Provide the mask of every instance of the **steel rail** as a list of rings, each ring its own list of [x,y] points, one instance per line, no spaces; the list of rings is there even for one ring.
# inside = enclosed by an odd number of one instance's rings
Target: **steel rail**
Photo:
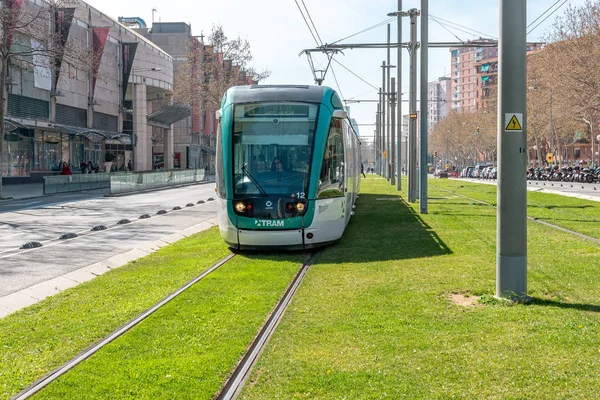
[[[596,243],[600,244],[600,239],[595,238],[572,230],[567,229],[539,219],[535,217],[527,216],[527,219],[558,230],[571,234]],[[498,208],[494,205],[484,201],[472,198],[454,191],[430,184],[430,186],[434,187],[440,190],[448,192],[462,197],[475,202],[495,208]]]
[[[145,311],[87,349],[51,372],[14,396],[10,400],[22,400],[27,399],[41,390],[77,365],[90,357],[97,352],[103,347],[123,335],[166,304],[181,294],[186,290],[229,261],[236,255],[231,254],[216,263],[209,268]]]
[[[242,359],[218,395],[216,400],[229,400],[236,399],[239,395],[245,384],[249,376],[251,371],[283,316],[304,277],[315,260],[316,253],[313,253],[307,261],[302,266],[279,302],[271,315],[252,343]]]

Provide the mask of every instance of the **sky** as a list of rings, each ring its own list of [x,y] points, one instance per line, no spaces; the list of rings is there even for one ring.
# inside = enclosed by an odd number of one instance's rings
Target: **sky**
[[[209,34],[213,26],[222,25],[228,38],[242,37],[250,42],[256,70],[268,69],[271,74],[264,84],[314,84],[313,76],[306,55],[299,56],[303,49],[315,48],[316,44],[302,16],[297,3],[302,7],[302,0],[211,0],[87,0],[88,3],[110,17],[142,17],[150,27],[154,17],[154,22],[185,22],[191,24],[194,35]],[[386,14],[397,10],[398,0],[303,0],[322,43],[331,43],[390,19]],[[480,32],[471,34],[452,29],[448,30],[432,20],[429,21],[429,41],[434,42],[452,42],[472,40],[480,37],[498,37],[499,14],[498,9],[499,0],[429,0],[429,14]],[[380,87],[382,83],[381,63],[388,57],[385,49],[350,49],[336,55],[333,69],[328,72],[323,84],[331,87],[340,92],[343,99],[377,100],[377,91],[372,87]],[[375,119],[376,103],[351,104],[351,116],[359,123],[361,136],[367,141],[372,140]],[[450,51],[445,49],[429,49],[429,82],[450,73]],[[339,43],[383,43],[387,41],[387,28],[385,24]],[[528,35],[528,41],[541,41],[556,17],[564,12],[569,4],[576,6],[583,4],[585,0],[570,0]],[[527,20],[528,26],[553,5],[560,6],[564,0],[527,0]],[[404,49],[402,70],[404,91],[408,91],[408,53]],[[403,11],[420,7],[420,0],[402,0]],[[403,41],[409,41],[408,18],[403,18]],[[392,43],[397,36],[396,21],[392,21],[391,33]],[[318,65],[323,61],[323,55],[315,54],[315,60]],[[396,64],[396,53],[393,49],[391,57],[392,65]],[[546,17],[548,13],[531,26],[530,30]],[[403,112],[408,113],[406,102]]]

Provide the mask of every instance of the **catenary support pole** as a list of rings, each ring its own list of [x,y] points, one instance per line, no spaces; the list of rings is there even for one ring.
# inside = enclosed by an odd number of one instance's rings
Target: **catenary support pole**
[[[527,296],[527,260],[526,177],[525,173],[527,152],[526,133],[526,0],[499,0],[500,10],[499,63],[498,135],[498,166],[497,221],[496,297]]]
[[[415,9],[409,10],[410,22],[410,68],[409,91],[409,127],[408,150],[408,202],[415,202],[417,197],[416,145],[417,111],[416,93],[417,79],[417,64],[416,51],[418,47],[417,38],[417,17],[420,13]]]
[[[392,169],[391,167],[392,175],[392,185],[395,185],[394,179],[394,175],[396,171],[395,166],[395,139],[396,129],[395,112],[396,100],[395,83],[396,85],[395,77],[392,77],[391,80],[390,105],[390,112],[391,122],[390,127],[391,131],[391,146],[392,154],[391,161]],[[401,177],[402,176],[398,175],[397,179],[401,181]]]
[[[387,62],[388,66],[387,79],[387,86],[388,100],[387,98],[388,115],[387,122],[389,135],[388,146],[389,150],[388,155],[389,155],[388,160],[389,180],[391,185],[395,186],[395,173],[394,164],[395,150],[394,148],[395,144],[393,134],[394,131],[391,125],[392,108],[391,103],[391,94],[393,90],[391,78],[392,73],[391,68],[391,46],[388,45],[391,43],[391,24],[387,24],[387,39],[388,43],[387,54]]]
[[[397,133],[397,165],[396,172],[398,177],[397,182],[397,190],[402,190],[402,178],[401,174],[402,170],[402,48],[399,44],[397,47],[397,96],[398,100],[397,111],[397,122],[398,126]],[[402,0],[398,0],[397,30],[398,28],[397,37],[397,43],[402,43],[402,17],[401,13],[402,9]]]
[[[420,81],[420,159],[419,163],[420,167],[420,183],[419,188],[420,214],[428,214],[428,112],[428,25],[428,0],[421,0],[421,34],[420,53],[421,59],[420,68],[421,72]]]
[[[386,84],[386,63],[384,60],[382,63],[382,80],[381,103],[381,124],[383,136],[382,140],[383,148],[382,171],[382,177],[387,178],[387,149],[386,145],[387,141],[386,136],[387,136],[386,117],[386,96],[385,92]]]
[[[381,155],[381,151],[380,122],[380,103],[377,104],[376,121],[376,135],[375,152],[376,156],[375,170],[377,174],[380,174]]]

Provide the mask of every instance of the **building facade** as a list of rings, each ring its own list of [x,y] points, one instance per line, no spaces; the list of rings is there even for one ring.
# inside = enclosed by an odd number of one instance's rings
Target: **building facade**
[[[18,62],[11,62],[8,72],[8,102],[1,164],[5,183],[29,182],[41,180],[43,176],[59,173],[63,164],[67,163],[73,173],[87,172],[91,169],[100,172],[108,166],[111,171],[148,170],[153,168],[154,137],[161,137],[167,148],[172,145],[172,131],[170,121],[155,113],[170,108],[161,101],[173,88],[173,60],[170,55],[140,35],[82,1],[70,1],[68,7],[46,12],[52,17],[47,23],[48,35],[56,33],[55,46],[80,46],[91,51],[91,62],[64,57],[59,58],[53,53],[33,62],[33,68]],[[33,7],[41,7],[38,2],[25,0],[18,11],[25,13]],[[20,46],[40,46],[27,38],[21,38]],[[172,160],[166,160],[163,167],[172,167]],[[53,61],[43,61],[52,57]]]
[[[451,55],[451,96],[452,110],[460,112],[473,112],[477,110],[478,97],[476,64],[486,60],[498,57],[498,51],[497,47],[464,47],[450,49]],[[477,42],[492,42],[492,39],[485,39],[481,38]]]
[[[196,101],[192,101],[191,107],[191,115],[174,124],[174,150],[177,163],[176,168],[205,168],[214,164],[216,132],[215,133],[216,122],[214,118],[214,110],[207,110],[207,107]],[[179,73],[184,74],[192,71],[182,71],[190,62],[194,63],[194,71],[200,71],[200,65],[204,60],[206,48],[204,44],[204,36],[193,36],[191,26],[183,22],[160,22],[153,23],[151,28],[140,28],[135,30],[171,55],[174,61],[175,80],[180,79],[189,79],[189,77],[179,77]]]
[[[452,93],[451,90],[451,79],[448,77],[441,77],[436,81],[430,82],[428,85],[428,131],[430,132],[435,124],[447,116],[451,108]]]

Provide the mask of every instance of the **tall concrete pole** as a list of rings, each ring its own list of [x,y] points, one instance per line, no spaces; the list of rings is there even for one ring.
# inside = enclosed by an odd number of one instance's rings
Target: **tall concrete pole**
[[[379,108],[379,104],[377,104],[377,108],[375,121],[374,142],[373,146],[374,150],[374,157],[375,161],[374,168],[375,166],[375,171],[378,171],[379,157]]]
[[[387,79],[387,89],[386,91],[388,95],[387,99],[388,115],[387,121],[389,134],[388,147],[390,150],[388,153],[388,161],[389,178],[391,185],[395,185],[395,170],[394,166],[395,148],[395,144],[393,134],[394,130],[391,126],[391,118],[393,110],[391,104],[391,94],[393,90],[391,80],[391,49],[390,45],[391,41],[391,24],[387,24],[387,40],[388,44],[387,51],[387,62],[388,66]]]
[[[377,174],[380,174],[381,158],[382,158],[381,149],[381,129],[380,116],[381,112],[380,107],[381,107],[380,103],[377,104],[376,121],[376,144],[375,148],[376,154],[376,161],[375,170]]]
[[[496,297],[526,296],[527,292],[527,228],[526,207],[527,203],[526,180],[526,160],[527,156],[526,131],[526,1],[518,0],[499,0],[500,10],[499,63],[498,134],[498,150],[497,233]]]
[[[395,77],[392,77],[391,80],[390,105],[390,112],[391,122],[390,126],[391,138],[391,149],[392,153],[391,162],[391,173],[392,177],[391,184],[394,185],[395,183],[394,181],[396,169],[395,168],[395,151],[396,153],[395,144],[396,125],[395,116],[396,97],[395,86]],[[399,175],[397,176],[399,182],[401,180],[401,176]]]
[[[409,10],[410,22],[410,58],[409,109],[410,115],[409,123],[408,158],[408,202],[415,202],[417,197],[417,191],[416,150],[417,106],[416,97],[417,75],[417,63],[416,52],[418,47],[417,38],[417,17],[420,13],[415,9]]]
[[[398,126],[397,133],[397,165],[396,172],[398,177],[397,184],[397,190],[402,190],[402,178],[401,174],[402,168],[402,48],[400,44],[402,41],[402,17],[401,13],[402,9],[402,0],[398,0],[397,33],[398,38],[397,59],[397,108],[397,122]]]
[[[383,147],[382,172],[382,177],[387,178],[387,145],[386,133],[387,129],[386,124],[386,92],[385,94],[386,86],[386,63],[387,62],[383,61],[382,66],[382,80],[381,103],[381,124],[383,137],[382,140]]]
[[[428,4],[428,0],[421,0],[421,37],[420,50],[421,62],[420,66],[421,70],[420,91],[420,163],[420,192],[419,196],[420,206],[420,214],[428,214],[428,97]]]

